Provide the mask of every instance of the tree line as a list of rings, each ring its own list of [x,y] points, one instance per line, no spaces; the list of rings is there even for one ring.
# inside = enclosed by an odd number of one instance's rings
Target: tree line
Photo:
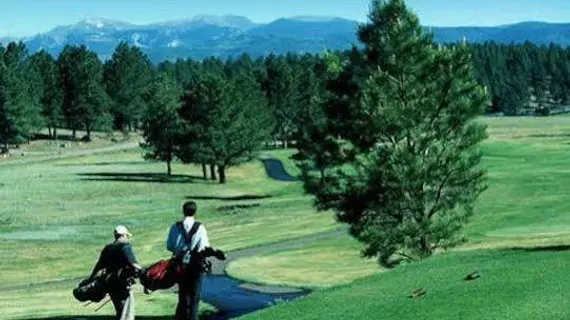
[[[553,44],[540,46],[527,42],[523,44],[508,45],[490,42],[482,44],[471,44],[473,62],[479,82],[487,87],[492,100],[486,113],[502,113],[506,115],[537,114],[548,115],[553,108],[570,105],[570,48],[566,48]]]
[[[264,143],[278,141],[286,148],[293,142],[299,144],[318,138],[308,127],[324,118],[319,106],[328,94],[334,59],[344,63],[354,54],[354,50],[321,54],[304,54],[270,55],[255,59],[246,54],[227,60],[212,57],[201,61],[181,59],[153,65],[145,54],[135,46],[120,42],[111,58],[102,62],[93,51],[84,46],[67,45],[56,58],[44,51],[29,54],[23,42],[11,42],[6,47],[0,47],[0,142],[6,150],[12,145],[31,139],[36,131],[47,127],[50,138],[56,139],[58,127],[71,130],[73,138],[89,141],[93,130],[143,130],[151,151],[147,157],[166,161],[169,173],[173,159],[202,164],[205,173],[210,166],[210,176],[225,181],[225,170],[252,157]],[[546,115],[553,106],[568,104],[570,99],[570,49],[554,45],[540,46],[529,43],[518,45],[502,45],[494,43],[467,44],[478,83],[485,86],[491,99],[484,112],[517,115],[530,109]],[[76,137],[77,130],[86,130],[86,137]]]

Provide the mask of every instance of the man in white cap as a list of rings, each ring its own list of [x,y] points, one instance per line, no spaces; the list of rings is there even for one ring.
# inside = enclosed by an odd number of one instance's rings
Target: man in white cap
[[[90,279],[93,279],[101,270],[105,270],[108,287],[108,292],[115,309],[117,320],[123,320],[134,319],[134,298],[131,291],[131,286],[134,282],[134,279],[142,269],[138,263],[133,252],[129,239],[132,235],[124,225],[118,225],[114,230],[114,235],[115,241],[105,246],[101,252],[99,259],[91,274]]]

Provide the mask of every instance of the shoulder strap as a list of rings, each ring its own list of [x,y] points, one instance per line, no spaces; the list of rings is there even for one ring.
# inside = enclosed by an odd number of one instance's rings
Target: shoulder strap
[[[194,223],[192,227],[188,233],[186,233],[182,222],[178,221],[177,224],[181,232],[188,247],[191,251],[194,251],[194,248],[191,248],[191,242],[192,238],[196,233],[201,224],[200,222],[196,221]]]

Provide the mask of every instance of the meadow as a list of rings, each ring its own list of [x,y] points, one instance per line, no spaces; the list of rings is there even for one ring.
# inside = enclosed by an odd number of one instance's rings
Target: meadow
[[[567,281],[563,274],[570,265],[565,245],[570,245],[570,217],[566,213],[566,190],[570,182],[570,163],[567,158],[570,148],[570,116],[542,118],[484,118],[489,127],[490,138],[483,145],[484,164],[489,176],[489,189],[481,196],[475,217],[464,231],[470,242],[449,252],[440,253],[428,260],[391,270],[383,270],[373,261],[359,258],[360,244],[347,235],[315,242],[294,250],[282,249],[231,262],[228,269],[229,275],[254,282],[317,288],[317,292],[296,302],[284,304],[244,317],[248,319],[305,319],[348,318],[361,319],[380,315],[385,319],[556,319],[570,315],[563,306],[569,295],[563,289]],[[301,184],[274,181],[268,178],[259,160],[230,170],[227,185],[202,180],[200,167],[175,164],[172,177],[166,177],[164,164],[142,160],[141,150],[137,149],[27,164],[0,165],[0,237],[1,271],[0,298],[3,302],[3,317],[10,319],[27,319],[77,315],[93,315],[94,306],[86,308],[72,299],[71,290],[78,278],[88,275],[103,245],[109,242],[114,224],[125,224],[132,230],[134,250],[141,263],[148,264],[166,256],[164,242],[169,225],[181,216],[180,207],[185,199],[195,199],[199,205],[199,219],[207,225],[212,243],[223,250],[230,251],[333,230],[339,227],[330,212],[315,212],[310,197],[304,196]],[[148,316],[171,315],[177,296],[164,292],[146,296],[137,290],[137,314]],[[265,151],[261,157],[279,157],[291,173],[298,172],[289,158],[291,150]],[[406,296],[416,287],[425,287],[427,294],[423,298],[411,299]],[[462,281],[466,273],[479,270],[483,277],[472,282]],[[113,314],[110,303],[96,315]]]

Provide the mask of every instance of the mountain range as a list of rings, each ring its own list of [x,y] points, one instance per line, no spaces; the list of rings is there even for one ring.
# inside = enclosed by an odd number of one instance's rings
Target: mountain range
[[[44,49],[56,57],[66,44],[85,45],[95,52],[103,59],[109,59],[119,42],[123,41],[141,48],[153,62],[186,58],[200,59],[211,56],[225,58],[239,55],[246,52],[255,58],[272,53],[281,54],[289,52],[306,53],[317,53],[329,50],[348,49],[354,44],[358,44],[356,33],[359,22],[335,17],[302,16],[278,19],[268,23],[254,23],[245,17],[230,15],[222,16],[198,15],[188,19],[141,25],[99,18],[89,18],[70,25],[57,27],[45,33],[19,39],[13,38],[0,39],[3,44],[15,40],[24,41],[31,53]],[[538,22],[524,22],[515,24],[492,27],[438,27],[424,26],[426,30],[433,32],[437,42],[456,42],[465,38],[471,42],[495,41],[501,43],[520,43],[528,41],[538,44],[555,43],[564,46],[570,45],[570,24]]]

